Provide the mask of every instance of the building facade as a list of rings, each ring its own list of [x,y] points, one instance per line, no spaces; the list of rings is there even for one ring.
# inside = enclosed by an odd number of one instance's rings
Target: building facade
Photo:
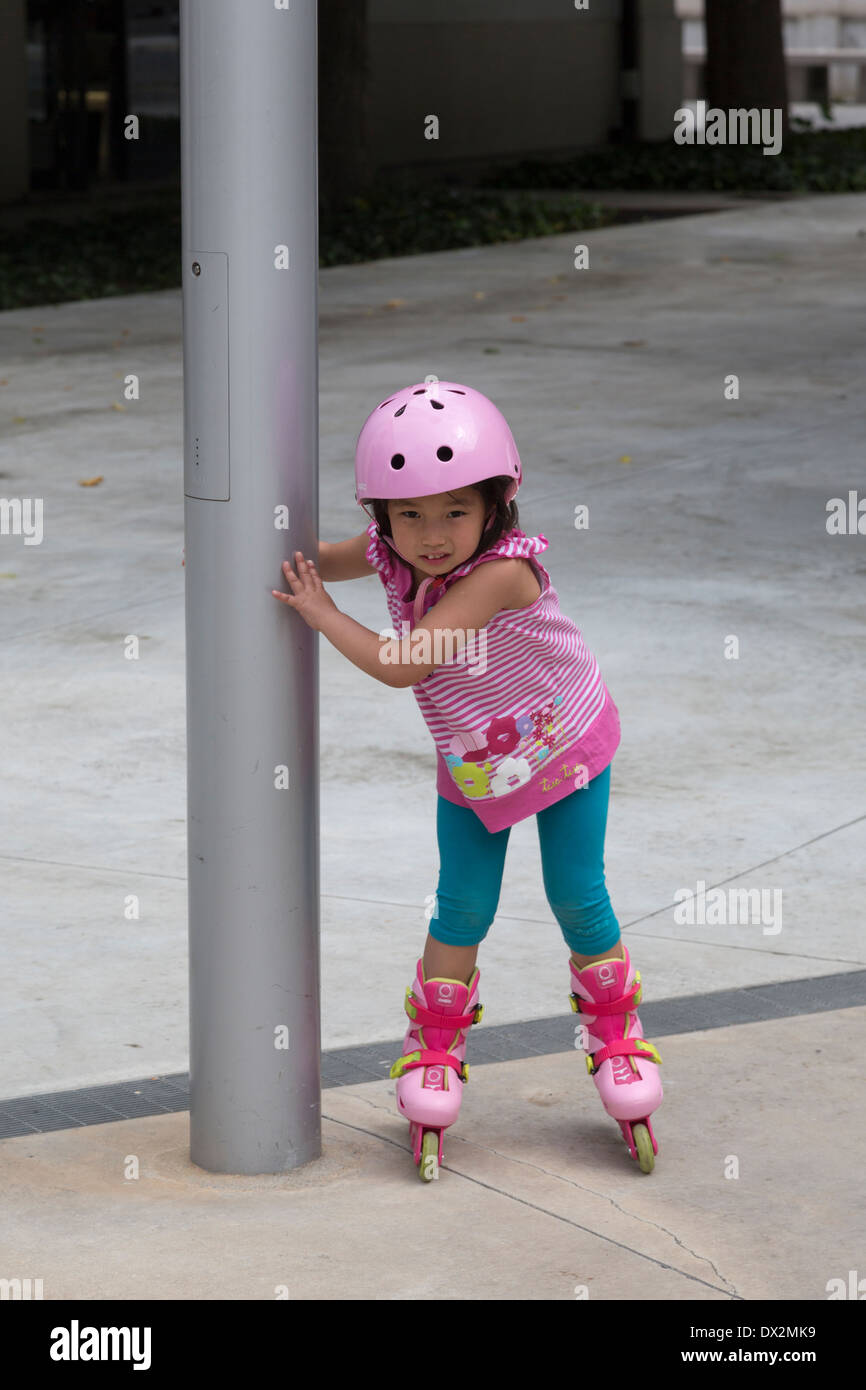
[[[514,0],[367,0],[367,140],[372,170],[402,167],[458,167],[531,157],[557,157],[624,137],[663,139],[670,135],[682,92],[681,31],[673,0],[586,0]],[[21,200],[33,190],[87,188],[95,182],[169,180],[179,169],[179,0],[0,0],[0,203]],[[140,137],[126,141],[122,125],[129,114],[139,117]],[[429,115],[438,117],[438,140],[425,140],[421,133]]]
[[[866,103],[866,0],[782,0],[784,43],[787,63],[789,102]],[[676,14],[682,22],[684,67],[684,98],[692,101],[704,96],[703,71],[705,49],[704,0],[675,0]]]

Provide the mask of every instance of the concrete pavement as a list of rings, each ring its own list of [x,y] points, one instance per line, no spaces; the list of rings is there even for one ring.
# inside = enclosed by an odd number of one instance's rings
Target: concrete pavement
[[[273,1298],[273,1284],[289,1283],[292,1297],[368,1297],[352,1280],[354,1249],[377,1250],[378,1296],[573,1298],[578,1283],[600,1298],[824,1298],[826,1282],[858,1266],[844,1203],[862,1203],[862,1118],[851,1102],[862,1008],[713,1028],[714,992],[854,972],[864,965],[856,865],[864,863],[862,535],[828,536],[826,501],[866,485],[862,453],[864,196],[847,195],[751,205],[722,213],[328,270],[321,274],[321,537],[334,541],[363,529],[353,497],[352,448],[363,417],[390,389],[433,373],[484,389],[509,416],[525,466],[520,525],[551,540],[543,563],[598,659],[622,715],[624,738],[613,767],[606,879],[649,1000],[705,996],[709,1031],[657,1038],[666,1088],[656,1172],[641,1176],[573,1053],[486,1065],[474,1073],[439,1183],[425,1188],[415,1179],[385,1080],[325,1092],[324,1160],[278,1179],[215,1178],[188,1165],[184,1116],[146,1117],[0,1141],[10,1238],[0,1276],[45,1274],[47,1297]],[[0,1096],[15,1097],[184,1070],[187,1065],[180,292],[170,292],[0,315],[3,495],[45,497],[43,545],[1,537],[5,794],[2,846],[5,978],[0,986]],[[421,944],[437,867],[433,746],[410,694],[376,685],[321,642],[323,1033],[326,1049],[401,1037],[403,991]],[[569,1034],[566,953],[543,893],[535,823],[512,830],[499,914],[480,955],[486,1025],[555,1017]],[[677,923],[673,895],[701,883],[781,894],[779,920]],[[418,1266],[409,1241],[434,1202],[441,1249],[466,1248],[459,1287]],[[378,579],[331,587],[339,606],[376,631],[388,620]],[[137,414],[119,409],[121,377],[134,368],[148,384]],[[123,662],[122,635],[146,634],[147,661]],[[590,245],[591,270],[573,269],[575,243]],[[142,1178],[124,1179],[120,1160],[139,1154]],[[590,505],[590,530],[574,530],[574,507]],[[123,918],[128,893],[141,898],[141,921]],[[739,376],[740,400],[724,399],[724,379]],[[723,657],[730,636],[739,638],[739,659]]]
[[[863,1132],[855,1094],[866,1033],[862,1008],[806,1020],[776,1021],[658,1040],[667,1091],[655,1125],[660,1151],[653,1174],[642,1175],[601,1106],[580,1059],[572,1055],[490,1065],[472,1072],[458,1123],[446,1137],[445,1168],[436,1182],[421,1184],[406,1146],[406,1126],[395,1113],[392,1082],[352,1086],[324,1093],[322,1159],[284,1176],[247,1177],[208,1174],[189,1163],[187,1115],[163,1116],[5,1140],[0,1147],[4,1192],[3,1272],[43,1278],[44,1299],[178,1299],[273,1300],[283,1288],[291,1300],[450,1299],[779,1301],[827,1299],[826,1282],[862,1265],[862,1238],[855,1219]]]

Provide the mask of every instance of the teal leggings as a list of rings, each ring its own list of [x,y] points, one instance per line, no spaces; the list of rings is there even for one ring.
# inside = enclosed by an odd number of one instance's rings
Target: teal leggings
[[[610,782],[610,766],[592,780],[536,814],[546,897],[568,946],[579,955],[597,955],[615,946],[621,931],[610,903],[605,882],[603,856]],[[440,856],[440,870],[434,913],[428,928],[435,940],[454,946],[472,946],[481,942],[492,925],[498,905],[510,828],[494,833],[487,831],[473,810],[450,802],[439,795],[437,809],[437,831]]]

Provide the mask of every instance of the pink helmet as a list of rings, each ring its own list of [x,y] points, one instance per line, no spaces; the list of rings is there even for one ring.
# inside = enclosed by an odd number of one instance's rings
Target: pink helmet
[[[365,511],[364,499],[392,499],[427,496],[467,486],[498,475],[513,478],[504,496],[507,503],[517,494],[522,478],[521,462],[510,428],[498,408],[482,393],[459,383],[434,381],[404,388],[386,398],[366,419],[357,442],[355,460],[356,499]]]

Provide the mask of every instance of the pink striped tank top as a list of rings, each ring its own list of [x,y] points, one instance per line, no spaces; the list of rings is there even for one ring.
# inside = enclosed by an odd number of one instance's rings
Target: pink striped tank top
[[[491,558],[527,558],[543,590],[534,603],[521,609],[501,609],[455,658],[440,665],[412,688],[437,750],[437,791],[447,800],[473,809],[490,833],[509,827],[582,787],[610,764],[620,740],[620,718],[596,662],[573,621],[562,613],[549,574],[536,557],[549,545],[543,534],[532,538],[516,527],[483,554],[441,577],[426,577],[411,601],[412,569],[379,537],[375,522],[369,522],[366,560],[379,571],[396,637],[406,636],[451,584]]]

